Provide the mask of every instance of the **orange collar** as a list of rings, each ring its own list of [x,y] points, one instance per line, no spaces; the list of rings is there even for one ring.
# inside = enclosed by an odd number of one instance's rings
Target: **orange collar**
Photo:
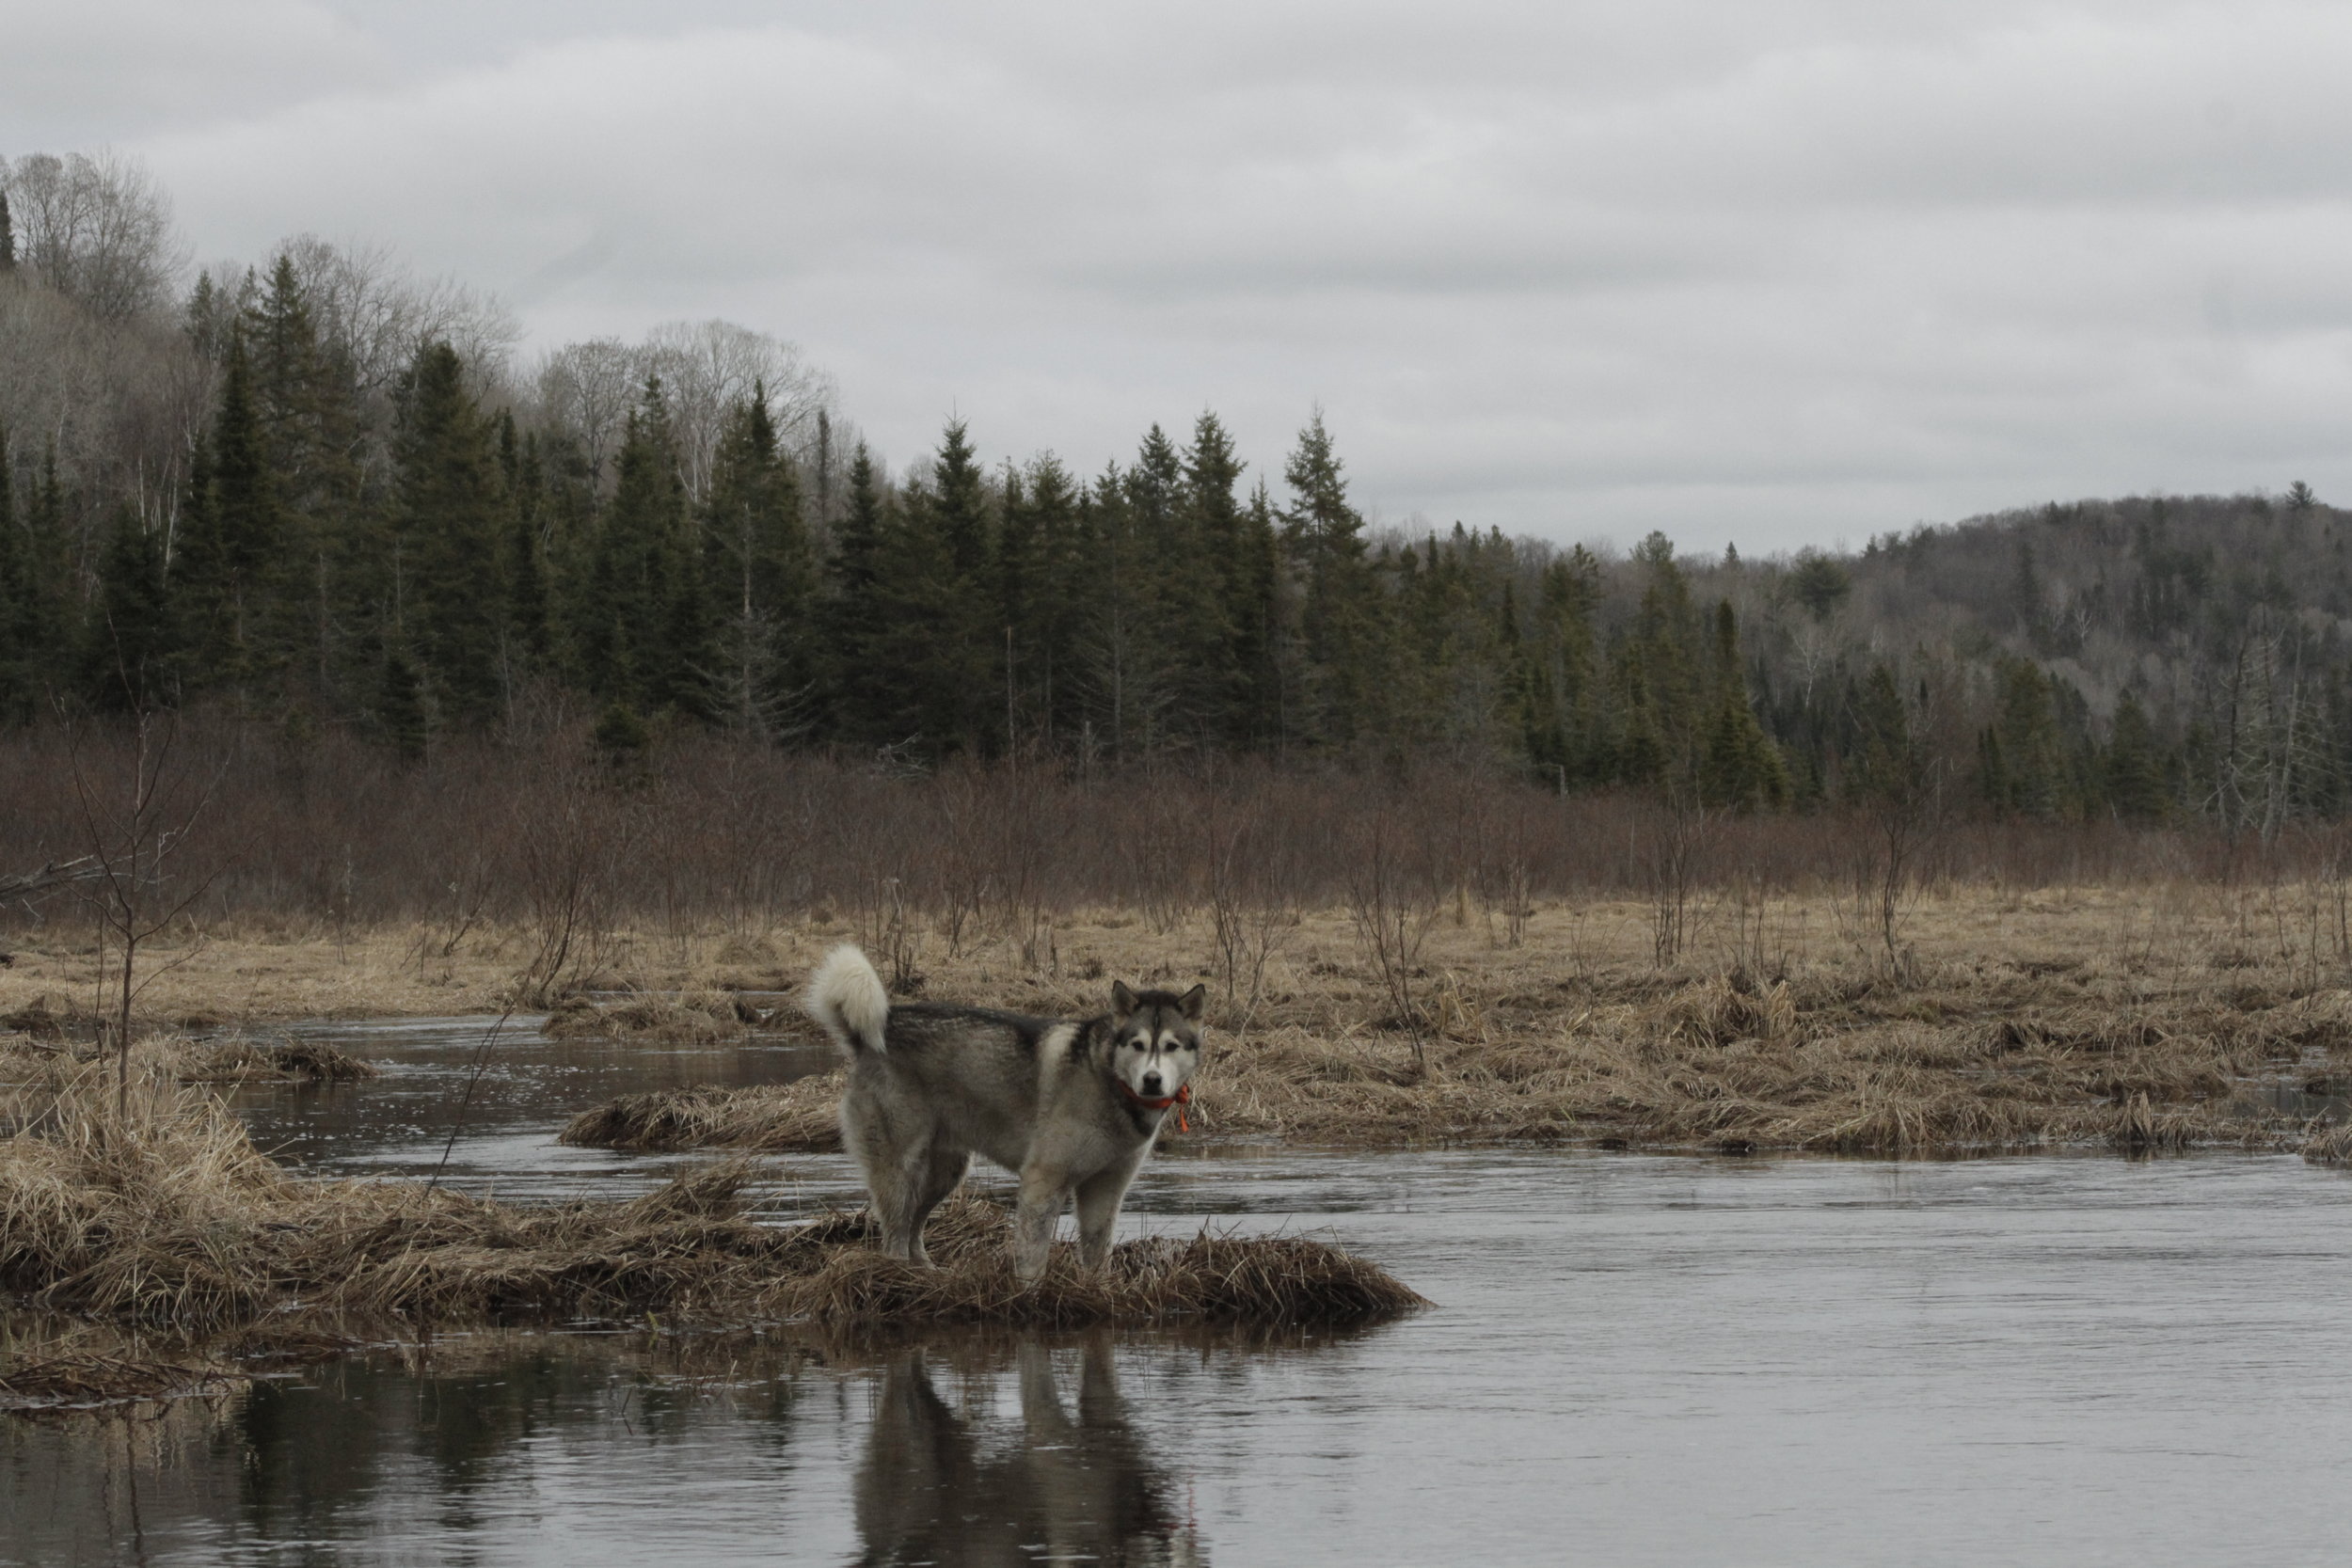
[[[1113,1080],[1131,1101],[1136,1105],[1152,1111],[1164,1112],[1172,1107],[1177,1107],[1177,1121],[1180,1132],[1189,1132],[1188,1125],[1182,1107],[1191,1103],[1190,1084],[1185,1084],[1172,1096],[1156,1099],[1148,1099],[1136,1092],[1122,1077],[1114,1076]]]

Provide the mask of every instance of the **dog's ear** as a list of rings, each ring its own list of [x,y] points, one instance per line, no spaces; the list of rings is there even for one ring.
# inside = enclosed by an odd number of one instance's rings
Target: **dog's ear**
[[[1197,1022],[1200,1020],[1204,1007],[1206,991],[1204,984],[1197,984],[1180,998],[1180,1006],[1184,1017],[1188,1021]]]
[[[1134,1015],[1137,1008],[1137,998],[1122,981],[1115,981],[1112,992],[1113,1008],[1116,1019],[1122,1022]]]

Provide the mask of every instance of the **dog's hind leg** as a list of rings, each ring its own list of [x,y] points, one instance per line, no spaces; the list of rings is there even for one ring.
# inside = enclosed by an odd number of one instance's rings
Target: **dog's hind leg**
[[[914,1180],[920,1183],[909,1223],[910,1247],[907,1255],[915,1262],[930,1262],[923,1238],[923,1229],[930,1212],[959,1187],[969,1168],[970,1153],[935,1140],[929,1148],[923,1168],[914,1174]]]
[[[1088,1268],[1099,1268],[1105,1261],[1125,1194],[1135,1173],[1131,1167],[1114,1167],[1089,1180],[1076,1189],[1075,1206],[1082,1260]]]

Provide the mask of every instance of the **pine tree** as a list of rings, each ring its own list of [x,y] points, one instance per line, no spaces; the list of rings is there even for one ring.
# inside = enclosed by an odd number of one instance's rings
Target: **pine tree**
[[[0,273],[14,273],[17,261],[12,218],[6,191],[0,189]]]
[[[706,577],[721,597],[723,718],[740,732],[770,737],[791,732],[804,722],[804,695],[811,678],[810,604],[815,567],[794,465],[780,448],[763,387],[755,387],[754,395],[732,411],[717,443],[705,511]]]
[[[1741,673],[1736,614],[1727,599],[1719,602],[1713,617],[1714,630],[1710,676],[1715,689],[1714,706],[1703,744],[1699,773],[1699,799],[1703,803],[1744,811],[1786,806],[1790,787],[1785,764],[1756,717]]]
[[[490,428],[464,386],[462,362],[450,344],[434,341],[421,350],[403,387],[395,451],[395,537],[401,574],[398,589],[399,620],[389,642],[422,667],[416,673],[445,722],[480,725],[497,714],[506,686],[503,664],[504,587],[499,570],[501,542],[511,531],[506,494],[494,456]]]
[[[425,759],[432,727],[424,677],[404,648],[396,644],[385,656],[375,710],[376,727],[403,763],[415,764]]]
[[[719,666],[715,619],[702,575],[702,553],[691,532],[666,398],[658,379],[649,379],[628,420],[618,457],[615,491],[594,533],[585,577],[573,605],[574,641],[590,692],[658,713],[667,709],[700,721],[714,717],[713,673]]]
[[[1657,769],[1652,773],[1646,749],[1629,752],[1645,771],[1624,777],[1628,784],[1656,783],[1674,792],[1687,792],[1697,786],[1695,773],[1704,751],[1703,732],[1714,718],[1714,706],[1704,700],[1696,654],[1699,631],[1687,578],[1677,562],[1670,540],[1655,531],[1633,552],[1647,578],[1630,632],[1622,646],[1621,658],[1639,669],[1638,700],[1647,736],[1643,745],[1657,747]]]
[[[289,256],[281,254],[242,322],[251,366],[252,392],[264,458],[279,515],[281,563],[271,587],[285,597],[271,618],[289,658],[310,666],[311,691],[320,702],[332,702],[356,651],[342,644],[340,630],[369,621],[367,584],[382,575],[382,562],[368,559],[370,548],[382,543],[376,531],[360,527],[360,416],[351,371],[322,345],[311,306]]]
[[[284,571],[282,515],[267,454],[245,334],[236,330],[230,336],[219,403],[208,448],[209,483],[201,503],[185,520],[172,563],[175,595],[185,611],[194,680],[236,691],[248,702],[258,700],[261,685],[282,664],[286,652],[279,582]]]
[[[177,697],[179,662],[161,539],[128,505],[116,508],[99,572],[99,591],[85,651],[86,681],[100,705],[122,711],[144,712],[171,704]]]
[[[1890,667],[1878,660],[1865,679],[1853,702],[1855,741],[1846,775],[1846,792],[1851,799],[1899,800],[1912,788],[1917,760],[1911,733],[1909,715]]]
[[[1371,737],[1379,725],[1389,676],[1381,606],[1368,559],[1362,521],[1349,501],[1342,465],[1318,408],[1285,464],[1284,477],[1295,497],[1283,521],[1283,542],[1301,581],[1298,617],[1299,694],[1297,722],[1308,739],[1343,748]]]
[[[2147,821],[2164,816],[2168,803],[2162,761],[2149,721],[2136,694],[2126,689],[2119,701],[2113,720],[2104,770],[2105,792],[2114,814],[2127,820]]]
[[[548,577],[541,518],[545,502],[544,470],[536,434],[518,441],[512,413],[500,416],[499,460],[507,493],[507,527],[503,562],[507,594],[506,617],[520,663],[529,670],[543,667],[550,657]]]
[[[1237,458],[1232,438],[1214,412],[1204,411],[1195,421],[1192,443],[1184,456],[1182,479],[1189,559],[1173,563],[1184,592],[1182,610],[1193,619],[1200,651],[1196,662],[1196,702],[1207,735],[1230,748],[1248,745],[1257,727],[1253,711],[1262,611],[1253,601],[1255,589],[1247,545],[1247,518],[1236,489],[1246,466]]]
[[[1980,750],[1987,799],[1998,809],[2036,817],[2057,816],[2064,809],[2064,765],[2051,680],[2039,665],[2027,659],[2006,659],[1996,669],[1996,720],[1990,732],[1991,743]]]
[[[826,590],[819,610],[823,674],[828,693],[829,728],[837,736],[862,744],[889,744],[906,736],[905,715],[883,665],[883,578],[893,531],[876,466],[862,441],[854,450],[848,470],[844,512],[835,529],[834,549],[825,567]]]
[[[914,619],[899,629],[923,634],[902,638],[898,664],[910,677],[926,740],[935,752],[981,750],[1001,727],[995,721],[1004,685],[1002,635],[994,621],[992,589],[993,521],[987,483],[961,420],[950,420],[931,465],[928,484],[911,487],[903,513],[904,569],[895,575],[897,612]]]

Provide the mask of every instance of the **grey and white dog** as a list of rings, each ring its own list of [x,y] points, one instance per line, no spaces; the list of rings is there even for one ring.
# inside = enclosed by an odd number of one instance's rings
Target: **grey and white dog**
[[[919,1003],[893,1005],[870,963],[856,947],[835,948],[812,975],[804,1006],[847,1056],[850,1072],[839,1111],[845,1144],[866,1177],[887,1255],[928,1263],[921,1229],[930,1212],[959,1185],[977,1151],[1020,1177],[1014,1261],[1024,1284],[1042,1275],[1056,1224],[1074,1196],[1083,1259],[1089,1268],[1104,1262],[1126,1191],[1172,1108],[1190,1101],[1190,1081],[1200,1060],[1201,985],[1183,994],[1113,985],[1111,1013],[1073,1023],[975,1007]]]

